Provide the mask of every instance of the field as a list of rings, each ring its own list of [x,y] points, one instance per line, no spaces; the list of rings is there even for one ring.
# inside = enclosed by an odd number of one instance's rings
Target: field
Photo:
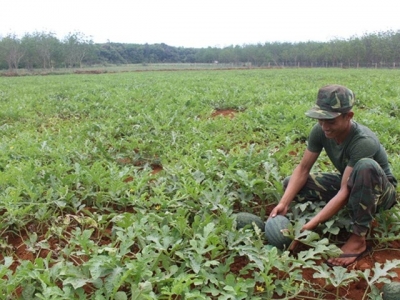
[[[385,282],[397,281],[400,273],[400,214],[398,205],[377,217],[367,242],[375,247],[373,253],[347,269],[327,267],[322,261],[338,250],[346,235],[342,222],[345,211],[304,238],[298,235],[299,224],[320,209],[314,204],[294,206],[290,216],[294,223],[290,233],[304,241],[296,252],[282,251],[270,246],[258,230],[235,228],[235,213],[242,211],[251,212],[265,219],[282,194],[281,183],[299,161],[305,146],[308,132],[315,121],[304,116],[304,112],[313,105],[319,87],[331,83],[345,84],[356,93],[355,120],[376,131],[389,156],[394,175],[400,180],[400,91],[398,70],[302,69],[250,70],[197,70],[133,72],[12,77],[0,77],[0,215],[0,299],[351,299],[381,299],[379,290]],[[322,171],[333,169],[326,157],[322,156],[315,168]]]

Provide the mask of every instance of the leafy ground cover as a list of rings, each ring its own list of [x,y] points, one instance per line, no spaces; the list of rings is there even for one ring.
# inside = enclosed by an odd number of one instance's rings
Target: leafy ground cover
[[[2,220],[0,224],[0,293],[4,299],[307,299],[381,299],[379,290],[384,282],[399,280],[400,264],[399,240],[400,214],[397,206],[378,217],[367,242],[374,246],[374,252],[347,269],[327,267],[323,262],[346,239],[342,215],[306,235],[299,234],[298,227],[319,206],[312,204],[294,207],[291,216],[294,221],[291,232],[304,242],[294,253],[270,247],[258,230],[235,230],[235,213],[241,211],[251,212],[265,218],[282,193],[281,181],[300,159],[312,121],[304,116],[304,111],[312,105],[319,87],[329,83],[343,84],[354,90],[359,101],[355,119],[378,132],[389,154],[394,173],[400,179],[399,138],[399,107],[400,89],[396,81],[400,73],[395,70],[288,70],[265,70],[174,71],[15,77],[0,77],[0,212]],[[329,171],[330,165],[324,157],[315,168]]]

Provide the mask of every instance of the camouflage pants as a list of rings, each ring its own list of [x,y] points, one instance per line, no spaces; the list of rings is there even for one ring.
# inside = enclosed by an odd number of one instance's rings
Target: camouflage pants
[[[365,158],[356,163],[347,183],[350,190],[347,206],[350,215],[352,227],[352,232],[360,236],[365,236],[369,230],[374,214],[382,210],[391,208],[396,203],[396,187],[390,182],[377,162],[371,159]],[[340,188],[342,176],[338,173],[320,173],[310,174],[305,185],[293,200],[297,202],[312,201],[328,201],[336,195]],[[286,177],[283,184],[286,190],[290,177]]]

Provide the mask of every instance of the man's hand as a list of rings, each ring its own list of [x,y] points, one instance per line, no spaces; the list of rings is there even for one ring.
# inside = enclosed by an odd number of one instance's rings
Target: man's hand
[[[300,232],[307,231],[307,230],[310,231],[314,229],[318,224],[318,221],[314,220],[316,219],[314,218],[307,223],[303,225],[300,231]],[[299,240],[294,239],[290,245],[288,249],[288,250],[293,251],[296,249],[300,242]]]
[[[287,211],[288,211],[288,207],[282,204],[278,204],[272,211],[271,210],[270,217],[275,217],[277,215],[286,215]]]
[[[297,247],[300,242],[297,240],[293,240],[288,249],[290,251],[294,251]]]

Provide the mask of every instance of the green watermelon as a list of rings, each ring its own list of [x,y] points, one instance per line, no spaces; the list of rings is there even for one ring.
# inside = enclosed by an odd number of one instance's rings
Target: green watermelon
[[[383,287],[381,291],[382,291],[382,299],[385,300],[399,300],[400,298],[400,282],[393,282],[389,283],[386,283]]]
[[[276,247],[281,250],[288,247],[292,241],[291,237],[284,236],[281,230],[288,229],[290,224],[290,220],[282,215],[278,215],[270,218],[265,222],[265,235],[267,239],[268,243]]]
[[[253,228],[253,223],[263,232],[265,228],[265,226],[264,222],[261,218],[256,215],[250,213],[244,212],[240,212],[236,214],[236,228],[238,229],[246,227]]]

